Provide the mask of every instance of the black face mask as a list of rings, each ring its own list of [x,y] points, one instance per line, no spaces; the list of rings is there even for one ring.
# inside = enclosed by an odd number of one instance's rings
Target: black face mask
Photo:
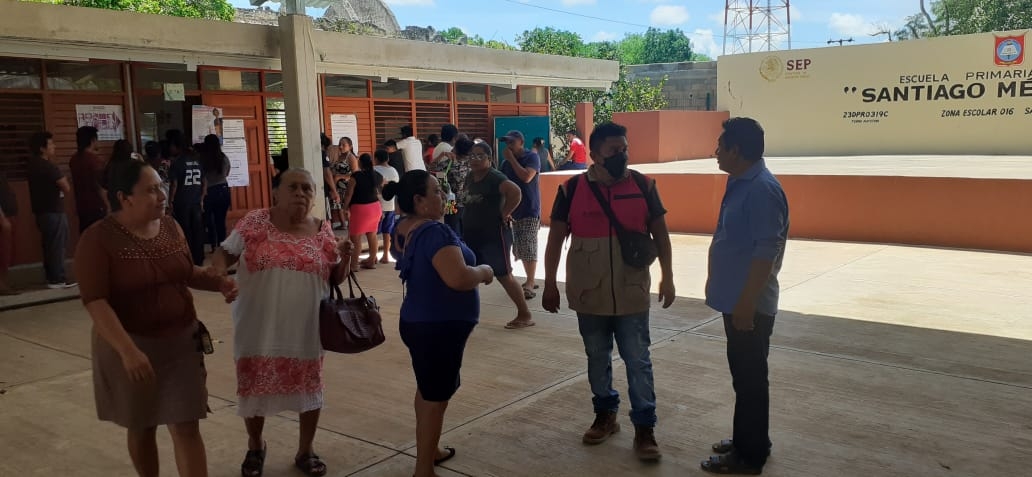
[[[620,152],[606,158],[605,158],[603,166],[612,178],[617,179],[621,179],[626,171],[629,159],[629,158],[626,152]]]

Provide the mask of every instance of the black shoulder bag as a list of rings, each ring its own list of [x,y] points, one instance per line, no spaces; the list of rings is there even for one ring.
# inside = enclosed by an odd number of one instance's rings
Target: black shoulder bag
[[[647,268],[658,258],[658,250],[653,239],[650,234],[630,231],[623,227],[613,211],[608,201],[604,198],[600,189],[596,183],[589,180],[586,175],[581,178],[587,181],[589,186],[601,207],[609,219],[617,234],[621,247],[622,258],[627,265],[637,268]],[[644,199],[647,194],[647,187],[643,186],[642,181],[637,177],[633,177],[642,191]]]

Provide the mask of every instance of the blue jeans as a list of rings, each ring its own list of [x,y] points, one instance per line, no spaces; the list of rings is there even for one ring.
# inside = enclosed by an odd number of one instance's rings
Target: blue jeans
[[[579,330],[583,339],[588,360],[588,377],[593,396],[594,412],[618,412],[620,400],[619,394],[612,386],[612,355],[614,336],[621,359],[625,362],[631,405],[630,419],[635,425],[653,427],[657,423],[653,373],[650,352],[649,312],[619,316],[599,316],[578,313]]]

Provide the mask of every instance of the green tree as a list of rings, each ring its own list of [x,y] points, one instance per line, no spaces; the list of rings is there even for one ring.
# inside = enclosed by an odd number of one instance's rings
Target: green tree
[[[98,8],[185,17],[229,21],[233,20],[235,13],[234,7],[225,0],[23,0],[39,3],[60,4],[74,6]]]
[[[645,39],[643,34],[639,33],[626,34],[623,40],[617,42],[617,49],[619,53],[619,57],[622,64],[628,65],[645,64],[644,59],[646,55],[645,50]]]
[[[692,61],[692,51],[690,39],[679,29],[662,31],[655,28],[649,28],[643,36],[644,46],[642,60],[640,64],[684,62]]]
[[[896,39],[906,39],[1024,29],[1032,28],[1032,0],[940,0],[929,2],[922,0],[918,2],[919,13],[906,17],[904,27],[895,32]]]
[[[457,27],[452,27],[437,33],[448,43],[455,44],[465,44],[468,38],[466,33],[461,29]]]
[[[647,79],[628,81],[622,68],[619,78],[608,91],[577,88],[552,88],[550,103],[551,115],[550,120],[553,131],[562,132],[576,128],[575,108],[578,103],[589,102],[594,104],[594,119],[596,123],[611,121],[613,113],[654,110],[666,107],[667,103],[662,94],[665,78],[656,85],[651,84]],[[577,33],[555,29],[550,27],[526,31],[518,37],[517,41],[522,51],[567,56],[619,60],[623,63],[619,45],[609,42],[598,42],[585,44]],[[568,144],[563,144],[558,153],[565,154],[562,150],[568,148]]]
[[[468,45],[476,46],[495,49],[515,51],[517,48],[504,42],[496,40],[485,40],[478,35],[475,35],[468,40]]]
[[[516,41],[522,51],[563,56],[585,57],[586,45],[578,34],[549,27],[526,31],[518,37]]]

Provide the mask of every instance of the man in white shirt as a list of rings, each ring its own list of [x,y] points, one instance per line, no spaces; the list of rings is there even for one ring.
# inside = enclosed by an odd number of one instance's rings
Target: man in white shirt
[[[441,155],[445,153],[452,152],[458,136],[458,130],[456,126],[452,124],[444,124],[441,129],[440,138],[441,142],[434,148],[432,160],[431,162],[436,162]]]
[[[414,135],[412,125],[406,125],[401,128],[401,135],[405,138],[397,142],[398,149],[402,151],[404,159],[405,167],[405,171],[397,171],[401,174],[413,170],[426,170],[422,152],[422,144]]]

